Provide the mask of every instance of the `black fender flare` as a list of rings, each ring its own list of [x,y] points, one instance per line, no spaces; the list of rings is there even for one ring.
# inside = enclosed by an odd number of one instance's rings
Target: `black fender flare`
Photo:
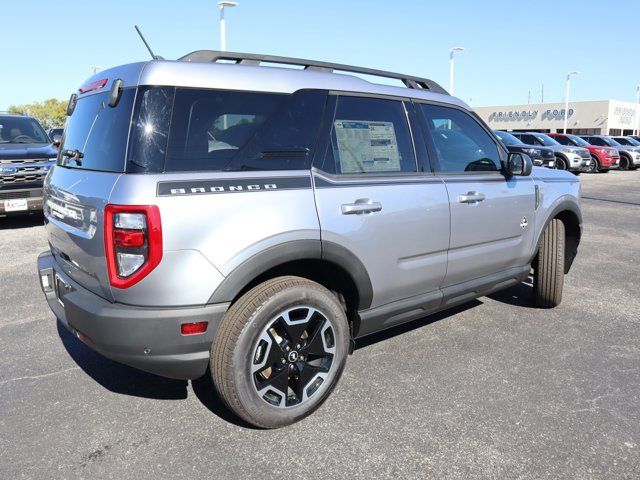
[[[569,211],[575,215],[579,226],[580,238],[582,235],[582,215],[580,207],[577,202],[569,200],[564,200],[553,208],[547,217],[542,227],[538,232],[533,253],[530,259],[530,263],[532,263],[538,251],[542,235],[552,219],[562,212]],[[578,243],[580,239],[578,238]]]
[[[301,239],[281,243],[270,247],[244,261],[229,274],[225,278],[215,290],[209,299],[208,303],[221,303],[233,301],[240,292],[252,281],[272,268],[291,262],[299,260],[323,260],[334,264],[346,271],[352,278],[358,291],[359,302],[358,309],[362,310],[370,307],[373,297],[373,287],[368,273],[364,265],[355,254],[346,248],[336,243],[312,239]]]

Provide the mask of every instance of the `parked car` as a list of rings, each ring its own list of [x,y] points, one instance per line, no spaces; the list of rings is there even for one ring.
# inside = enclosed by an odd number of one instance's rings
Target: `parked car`
[[[515,136],[520,139],[526,144],[551,148],[554,152],[556,159],[556,168],[562,170],[568,170],[578,174],[588,169],[588,164],[591,158],[590,153],[586,148],[576,147],[570,147],[562,145],[548,135],[537,132],[510,132]]]
[[[50,248],[37,259],[43,293],[56,317],[81,341],[109,358],[159,375],[190,380],[204,375],[208,366],[221,399],[243,420],[264,428],[282,427],[309,415],[326,399],[339,380],[355,339],[520,283],[534,268],[533,297],[540,307],[554,307],[561,302],[563,281],[576,255],[581,233],[580,182],[568,172],[533,168],[528,155],[509,154],[484,123],[463,103],[430,79],[324,62],[226,52],[196,51],[176,61],[155,60],[111,68],[90,78],[72,98],[59,162],[46,181],[46,229]],[[359,73],[402,80],[406,88],[371,83],[359,77],[333,71]],[[293,65],[303,69],[264,67],[260,63]]]
[[[64,129],[61,127],[57,127],[55,128],[51,128],[47,130],[47,134],[55,146],[59,144],[62,137],[63,131]]]
[[[57,152],[51,145],[51,141],[42,127],[36,119],[29,116],[13,114],[0,114],[0,215],[18,214],[33,211],[42,210],[43,197],[42,190],[44,177],[53,165]]]
[[[628,137],[632,138],[637,141],[640,142],[640,135],[631,135]]]
[[[595,146],[590,144],[579,136],[571,134],[550,133],[547,135],[563,145],[585,148],[588,149],[591,155],[591,161],[589,162],[587,172],[593,173],[596,172],[608,172],[609,170],[619,168],[620,156],[618,150],[612,147]]]
[[[530,156],[535,166],[544,166],[548,168],[555,168],[555,156],[552,149],[545,147],[526,145],[521,140],[507,132],[494,130],[494,133],[505,146],[510,153],[524,153]]]
[[[599,135],[580,135],[583,139],[592,145],[604,147],[612,147],[618,150],[620,157],[620,170],[634,170],[640,166],[640,147],[631,146],[622,144],[613,139],[612,137]]]

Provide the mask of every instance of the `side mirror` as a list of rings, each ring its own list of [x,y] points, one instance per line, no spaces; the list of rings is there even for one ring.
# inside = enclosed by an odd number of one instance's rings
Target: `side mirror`
[[[528,155],[520,153],[510,153],[508,157],[507,164],[507,173],[511,176],[529,176],[532,171],[532,160]]]

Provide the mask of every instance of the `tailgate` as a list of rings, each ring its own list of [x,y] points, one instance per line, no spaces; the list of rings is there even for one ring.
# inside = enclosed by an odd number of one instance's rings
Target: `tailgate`
[[[44,201],[45,223],[49,243],[58,267],[79,284],[103,298],[113,301],[108,276],[106,263],[103,231],[104,225],[103,213],[112,189],[120,174],[65,168],[57,166],[50,173],[45,182],[44,189]]]

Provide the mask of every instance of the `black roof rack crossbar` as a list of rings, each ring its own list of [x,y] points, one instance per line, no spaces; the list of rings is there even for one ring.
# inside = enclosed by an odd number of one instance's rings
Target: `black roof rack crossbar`
[[[240,64],[259,65],[264,62],[278,64],[300,66],[307,70],[325,71],[327,72],[340,71],[401,80],[407,88],[422,89],[448,95],[448,92],[437,83],[429,79],[381,70],[334,63],[278,56],[256,54],[207,50],[199,50],[190,53],[178,59],[179,61],[200,62],[212,62],[225,61]]]

